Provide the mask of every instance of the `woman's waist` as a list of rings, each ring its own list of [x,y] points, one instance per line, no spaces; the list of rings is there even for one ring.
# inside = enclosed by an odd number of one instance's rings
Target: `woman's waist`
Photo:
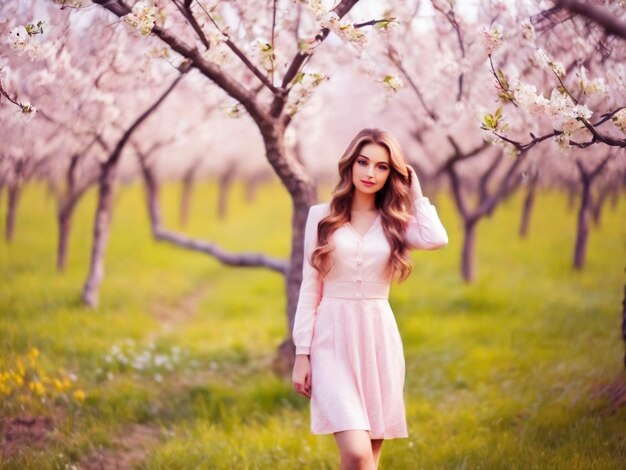
[[[388,299],[390,288],[390,284],[386,283],[366,281],[358,279],[349,281],[324,281],[322,287],[322,297],[350,299]]]

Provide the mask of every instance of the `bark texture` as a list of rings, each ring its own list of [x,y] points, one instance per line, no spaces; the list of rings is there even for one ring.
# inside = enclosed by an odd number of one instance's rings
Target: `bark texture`
[[[102,169],[99,179],[98,203],[94,221],[93,238],[89,273],[85,282],[82,295],[83,302],[93,308],[98,305],[99,289],[104,276],[104,269],[105,253],[109,237],[113,195],[114,183],[117,170],[121,155],[128,141],[137,128],[152,114],[156,111],[159,106],[174,89],[184,75],[180,74],[159,98],[134,121],[130,127],[126,130],[108,158],[102,165]]]

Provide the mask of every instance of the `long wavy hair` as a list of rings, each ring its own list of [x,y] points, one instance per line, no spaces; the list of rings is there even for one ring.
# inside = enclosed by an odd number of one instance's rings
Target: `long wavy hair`
[[[390,172],[384,186],[375,195],[375,206],[381,216],[381,223],[386,237],[391,247],[391,253],[387,267],[388,280],[396,279],[401,282],[408,277],[412,269],[404,236],[412,204],[410,192],[410,173],[407,169],[402,149],[394,137],[385,131],[378,129],[363,129],[353,139],[338,162],[339,181],[333,191],[333,197],[330,203],[330,213],[320,221],[317,228],[318,244],[311,254],[310,264],[324,277],[331,270],[330,255],[334,248],[331,237],[335,230],[350,221],[353,197],[355,189],[352,172],[353,165],[365,144],[374,143],[385,147],[389,153]]]

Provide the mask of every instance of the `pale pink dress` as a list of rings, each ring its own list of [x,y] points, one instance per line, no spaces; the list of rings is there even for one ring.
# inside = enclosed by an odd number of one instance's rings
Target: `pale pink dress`
[[[383,231],[380,213],[367,232],[361,237],[348,223],[333,232],[332,268],[323,281],[309,262],[310,255],[317,243],[317,228],[319,221],[329,213],[329,203],[323,203],[310,207],[305,232],[305,257],[303,265],[303,275],[293,332],[296,354],[309,354],[311,366],[311,431],[315,434],[327,434],[347,430],[368,430],[372,439],[408,437],[403,392],[405,369],[402,340],[388,298],[390,283],[385,277],[385,269],[391,250]],[[413,216],[404,235],[410,248],[435,249],[447,244],[447,234],[439,219],[435,208],[425,196],[414,201]]]

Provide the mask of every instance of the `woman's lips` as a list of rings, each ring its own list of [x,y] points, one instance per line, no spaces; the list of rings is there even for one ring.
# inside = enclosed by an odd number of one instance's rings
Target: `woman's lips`
[[[375,185],[375,183],[373,182],[361,180],[361,182],[367,186],[369,186],[370,187]]]

